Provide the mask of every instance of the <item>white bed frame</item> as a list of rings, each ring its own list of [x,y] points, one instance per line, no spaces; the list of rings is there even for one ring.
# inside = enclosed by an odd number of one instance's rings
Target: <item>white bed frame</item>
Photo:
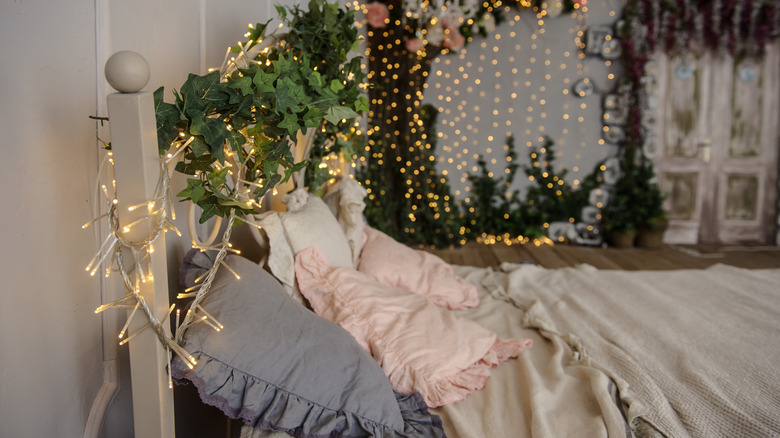
[[[113,93],[107,97],[117,196],[117,212],[121,224],[131,223],[145,212],[128,211],[128,206],[140,204],[152,198],[159,178],[160,169],[153,94],[147,91]],[[169,438],[175,436],[175,427],[173,391],[169,388],[167,370],[167,354],[153,330],[144,330],[129,343],[134,428],[136,437],[152,437]],[[155,314],[164,314],[169,307],[168,279],[165,240],[163,235],[155,245],[155,251],[151,256],[153,281],[142,284],[141,293]],[[151,231],[146,227],[133,227],[131,238],[143,239]],[[131,332],[140,328],[145,321],[137,317]],[[110,78],[109,83],[116,79]]]
[[[141,211],[128,211],[128,206],[141,204],[152,198],[160,176],[160,159],[157,140],[153,93],[139,90],[145,86],[149,76],[148,63],[145,71],[139,71],[138,63],[123,63],[110,58],[106,66],[106,78],[114,88],[121,91],[108,96],[107,101],[111,133],[111,148],[113,153],[117,200],[117,214],[121,225],[131,223],[145,214]],[[167,370],[168,354],[153,330],[144,330],[129,342],[132,399],[135,436],[141,438],[164,438],[175,437],[175,424],[173,394]],[[141,285],[141,293],[155,316],[165,314],[170,307],[165,236],[154,242],[151,269],[154,280]],[[206,239],[201,241],[197,233],[195,204],[190,203],[188,214],[188,232],[193,245],[206,247],[218,238],[223,218],[216,218]],[[268,208],[275,210],[284,209],[280,201],[283,194],[304,185],[305,168],[293,175],[290,181],[277,187],[278,195],[270,198]],[[309,158],[315,130],[311,129],[306,135],[298,134],[293,152],[296,163]],[[101,419],[90,418],[90,423],[98,424],[85,430],[85,437],[97,437],[105,410],[113,398],[113,391],[98,402],[101,406],[93,409]],[[151,234],[151,228],[139,226],[124,235],[131,240],[142,240]],[[268,246],[264,233],[250,226],[251,233],[261,248],[267,250]],[[142,328],[146,321],[136,317],[127,332],[133,332]],[[261,50],[267,45],[274,43],[275,39],[268,39],[254,50]],[[170,337],[168,323],[163,327]],[[242,219],[251,223],[253,218],[247,217]],[[139,82],[138,75],[147,77]],[[137,60],[141,56],[133,53]]]

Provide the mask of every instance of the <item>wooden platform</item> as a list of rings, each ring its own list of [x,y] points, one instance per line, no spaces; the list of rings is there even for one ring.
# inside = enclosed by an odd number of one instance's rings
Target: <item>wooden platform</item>
[[[753,269],[772,268],[780,268],[780,246],[731,246],[709,245],[666,245],[657,249],[631,248],[627,249],[590,247],[563,244],[551,245],[544,244],[537,246],[532,243],[508,245],[502,243],[490,245],[472,242],[462,247],[446,249],[432,249],[428,250],[452,264],[467,265],[480,267],[497,266],[502,262],[521,263],[530,263],[550,268],[559,268],[583,264],[588,264],[600,269],[650,270],[699,269],[718,263]]]

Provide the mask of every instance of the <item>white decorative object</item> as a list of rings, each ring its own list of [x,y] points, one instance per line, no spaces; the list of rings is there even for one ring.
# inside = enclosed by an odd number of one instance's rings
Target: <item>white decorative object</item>
[[[694,73],[694,67],[690,64],[686,63],[682,63],[675,68],[675,74],[678,78],[682,80],[686,80],[692,77]]]
[[[651,159],[657,157],[657,139],[656,135],[651,132],[649,132],[644,136],[642,149],[644,156]]]
[[[594,225],[599,223],[601,218],[601,210],[597,207],[593,205],[589,205],[582,208],[581,217],[582,221],[586,224]]]
[[[620,96],[617,94],[611,93],[604,96],[603,105],[604,110],[614,110],[619,108],[620,102]]]
[[[542,8],[546,13],[549,18],[555,18],[561,15],[563,11],[563,0],[547,0],[542,3]]]
[[[741,81],[746,82],[750,82],[754,80],[757,76],[758,72],[755,65],[751,64],[744,64],[739,67],[738,72],[738,76]]]
[[[580,245],[597,246],[603,242],[599,227],[591,224],[580,222],[574,225],[579,237],[577,238],[576,243]]]
[[[613,157],[608,159],[604,162],[604,169],[602,173],[602,177],[605,184],[609,185],[613,185],[617,182],[620,177],[621,173],[620,168],[620,162],[617,157]]]
[[[623,128],[619,126],[605,126],[602,132],[602,138],[608,143],[615,144],[619,143],[625,139],[625,132]]]
[[[609,193],[607,189],[601,188],[594,188],[589,193],[589,204],[597,208],[601,208],[608,203],[609,197]],[[604,173],[606,174],[606,170]]]
[[[626,121],[624,113],[618,110],[608,110],[603,112],[603,123],[610,126],[617,125],[623,125]]]
[[[561,222],[551,222],[548,228],[548,237],[555,242],[562,242],[569,241],[573,242],[577,240],[579,236],[575,228],[574,224],[567,222],[559,221]]]
[[[603,59],[609,60],[613,60],[617,59],[621,56],[622,52],[622,47],[618,39],[610,35],[605,38],[605,40],[601,46],[601,50],[600,54]]]
[[[576,96],[581,97],[589,96],[593,93],[594,89],[593,82],[587,77],[580,80],[574,84],[573,90]]]
[[[605,26],[598,26],[588,29],[587,33],[585,53],[589,55],[602,56],[602,48],[608,36],[612,37],[612,28]]]
[[[122,93],[134,93],[139,91],[145,87],[149,80],[150,76],[150,69],[148,63],[140,54],[130,51],[119,51],[112,55],[105,64],[104,72],[106,79],[113,88]]]

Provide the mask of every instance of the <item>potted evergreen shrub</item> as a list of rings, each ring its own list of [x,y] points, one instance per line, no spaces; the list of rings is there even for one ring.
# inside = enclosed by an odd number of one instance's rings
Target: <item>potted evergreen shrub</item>
[[[640,218],[637,229],[636,243],[638,247],[651,248],[657,248],[663,246],[663,237],[668,225],[667,215],[663,208],[664,195],[655,181],[655,173],[649,160],[643,159],[642,163],[637,168],[637,176],[636,181],[637,191],[635,200]]]
[[[641,195],[637,182],[639,174],[633,160],[624,157],[621,161],[621,171],[611,190],[609,199],[602,211],[602,223],[605,233],[606,240],[609,245],[620,248],[628,248],[633,246],[636,237],[638,226],[641,220],[641,215],[639,207],[636,201]]]
[[[655,175],[651,161],[641,156],[638,163],[626,159],[622,164],[622,172],[614,186],[608,204],[604,207],[602,219],[608,243],[616,247],[630,247],[634,245],[647,248],[654,248],[662,246],[663,236],[668,224],[667,216],[663,208],[663,201],[664,197],[655,181]]]
[[[637,233],[638,223],[638,217],[635,206],[631,200],[632,187],[624,182],[624,178],[621,178],[616,185],[614,190],[611,195],[609,202],[604,208],[602,212],[602,222],[604,226],[606,239],[609,245],[619,248],[627,248],[632,247]]]

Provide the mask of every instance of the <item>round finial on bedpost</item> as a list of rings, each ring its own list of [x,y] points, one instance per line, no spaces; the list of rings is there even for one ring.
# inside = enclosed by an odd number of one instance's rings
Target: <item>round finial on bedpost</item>
[[[134,93],[139,91],[148,83],[150,76],[150,70],[149,65],[145,59],[138,53],[131,51],[119,51],[112,55],[106,63],[104,73],[107,80],[112,87],[118,91],[124,93]]]

